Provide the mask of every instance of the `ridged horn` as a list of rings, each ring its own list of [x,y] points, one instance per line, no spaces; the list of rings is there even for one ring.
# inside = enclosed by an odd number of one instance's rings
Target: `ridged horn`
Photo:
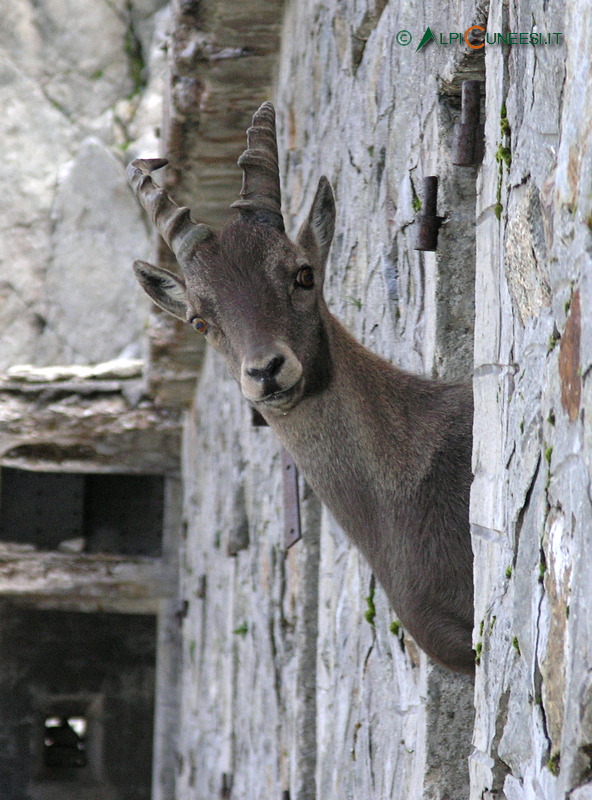
[[[135,195],[152,220],[160,234],[175,255],[180,265],[191,256],[195,247],[214,234],[207,225],[193,222],[190,216],[191,212],[188,207],[180,207],[170,198],[167,192],[153,181],[150,173],[163,167],[169,162],[165,159],[136,159],[130,163],[127,169],[128,180]]]
[[[251,220],[270,224],[284,232],[284,224],[281,212],[281,197],[274,106],[269,102],[264,102],[252,118],[252,125],[247,131],[247,148],[239,158],[238,165],[243,169],[243,182],[240,194],[241,199],[234,202],[231,207],[239,209]]]

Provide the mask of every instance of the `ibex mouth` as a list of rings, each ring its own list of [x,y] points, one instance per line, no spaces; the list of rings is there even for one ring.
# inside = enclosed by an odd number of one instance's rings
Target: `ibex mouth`
[[[300,397],[300,388],[301,381],[297,381],[294,385],[289,388],[272,392],[260,398],[258,402],[262,403],[269,407],[275,408],[281,411],[286,411],[293,407],[298,401]]]

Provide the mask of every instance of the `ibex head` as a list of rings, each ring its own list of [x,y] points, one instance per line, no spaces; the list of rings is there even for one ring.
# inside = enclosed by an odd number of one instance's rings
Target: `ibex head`
[[[282,216],[274,108],[265,102],[253,117],[252,127],[247,131],[248,147],[238,161],[244,172],[241,199],[232,204],[239,212],[218,235],[205,225],[193,222],[188,208],[179,207],[153,181],[150,173],[168,163],[161,159],[133,161],[127,171],[132,188],[177,259],[183,278],[138,260],[133,267],[142,286],[156,304],[191,325],[222,353],[246,398],[252,403],[284,413],[328,380],[324,318],[327,312],[322,295],[324,270],[334,230],[335,206],[331,185],[322,176],[307,219],[293,244],[285,234]]]

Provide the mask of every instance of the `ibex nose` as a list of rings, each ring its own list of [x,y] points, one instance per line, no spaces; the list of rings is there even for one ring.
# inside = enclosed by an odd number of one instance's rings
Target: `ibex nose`
[[[282,355],[274,355],[263,367],[255,366],[251,366],[246,369],[247,374],[254,379],[262,380],[266,380],[276,377],[285,361],[285,357]]]

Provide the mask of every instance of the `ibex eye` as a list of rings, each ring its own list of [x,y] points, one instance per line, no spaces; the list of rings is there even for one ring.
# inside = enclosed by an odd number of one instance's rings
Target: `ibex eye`
[[[308,289],[314,287],[314,274],[312,268],[309,266],[305,266],[301,268],[296,277],[296,282],[302,287]]]
[[[205,334],[208,329],[208,324],[203,318],[199,317],[194,317],[189,323],[200,333]]]

